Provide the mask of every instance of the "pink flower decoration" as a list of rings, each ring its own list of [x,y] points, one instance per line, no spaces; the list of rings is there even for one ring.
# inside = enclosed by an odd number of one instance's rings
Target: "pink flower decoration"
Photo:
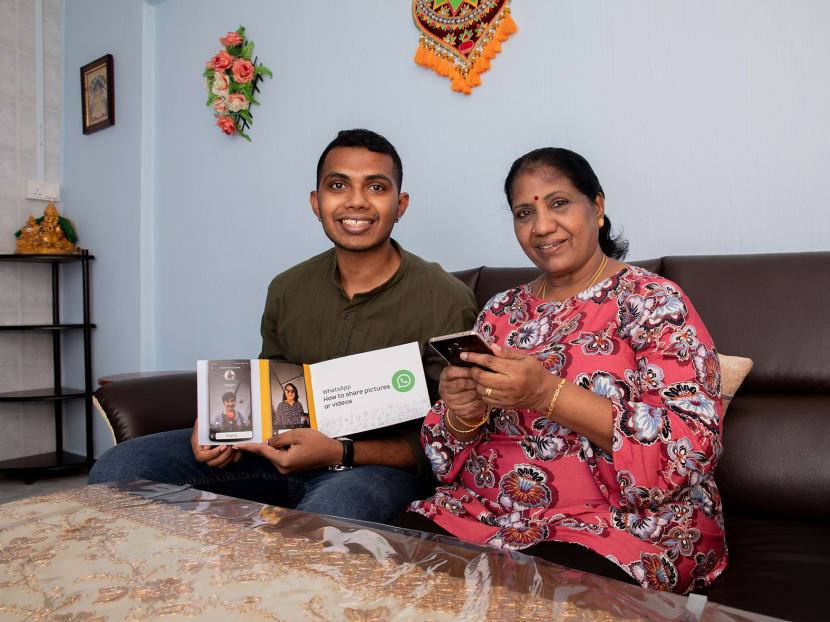
[[[212,89],[212,93],[219,97],[225,97],[228,95],[230,78],[224,73],[215,73]]]
[[[243,40],[239,34],[235,32],[228,32],[227,36],[219,39],[221,44],[224,46],[229,47],[237,46],[241,44]]]
[[[213,107],[214,111],[218,113],[223,114],[227,112],[228,108],[224,100],[220,98],[213,102]]]
[[[234,93],[229,96],[227,105],[228,109],[232,112],[238,112],[241,110],[247,110],[249,107],[249,103],[245,96],[241,93]]]
[[[205,67],[205,69],[214,69],[214,67],[212,61],[207,61]]]
[[[222,50],[216,55],[211,59],[214,69],[218,71],[223,71],[227,70],[231,66],[234,61],[234,57],[229,54],[224,50]]]
[[[233,135],[237,133],[236,123],[228,116],[214,115],[217,119],[216,125],[227,135]]]
[[[240,83],[248,83],[254,78],[254,67],[248,60],[242,59],[237,59],[233,62],[232,71],[234,81]]]

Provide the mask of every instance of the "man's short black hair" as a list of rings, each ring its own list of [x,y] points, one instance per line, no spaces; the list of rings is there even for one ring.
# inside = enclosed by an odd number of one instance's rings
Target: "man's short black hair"
[[[372,131],[365,129],[340,130],[335,139],[331,141],[321,154],[317,166],[317,186],[319,188],[324,160],[332,149],[340,147],[351,147],[364,148],[372,152],[386,154],[392,158],[394,178],[400,193],[402,182],[402,162],[394,146],[384,137]]]
[[[225,402],[231,399],[236,399],[236,394],[233,392],[228,392],[224,393],[222,397],[222,401]]]

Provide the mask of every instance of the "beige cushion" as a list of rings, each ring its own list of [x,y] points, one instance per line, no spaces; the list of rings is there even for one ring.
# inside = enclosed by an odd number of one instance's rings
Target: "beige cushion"
[[[723,413],[725,413],[730,403],[741,384],[750,371],[753,365],[753,361],[748,358],[719,354],[718,355],[721,371],[721,390],[723,405]]]

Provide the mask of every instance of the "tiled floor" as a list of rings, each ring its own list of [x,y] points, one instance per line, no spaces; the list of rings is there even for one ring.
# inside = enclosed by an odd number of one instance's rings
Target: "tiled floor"
[[[45,476],[40,477],[31,485],[25,484],[22,478],[5,475],[0,475],[0,504],[31,496],[35,496],[86,485],[87,479],[87,474],[85,470],[80,470],[69,474]]]

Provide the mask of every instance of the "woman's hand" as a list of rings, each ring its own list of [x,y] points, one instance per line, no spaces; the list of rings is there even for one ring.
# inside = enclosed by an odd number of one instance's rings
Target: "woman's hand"
[[[563,383],[560,389],[561,378],[547,371],[539,361],[531,356],[491,344],[493,355],[462,353],[461,358],[477,365],[484,366],[494,371],[487,371],[478,367],[471,368],[470,374],[475,384],[475,390],[482,400],[495,408],[508,409],[530,409],[542,413],[546,413],[554,397],[556,401],[551,417],[567,428],[584,436],[607,452],[611,452],[614,426],[612,405],[610,400],[569,382]]]
[[[528,409],[545,412],[549,403],[551,388],[558,378],[550,373],[535,357],[492,344],[493,355],[465,352],[461,354],[461,358],[477,366],[469,369],[471,379],[474,383],[474,389],[479,398],[493,407],[503,409]],[[493,371],[487,371],[481,367],[488,368]]]
[[[455,366],[448,366],[443,369],[439,381],[439,391],[440,397],[457,418],[464,422],[476,422],[482,419],[487,405],[476,390],[476,384],[472,376],[472,368],[467,368]]]

